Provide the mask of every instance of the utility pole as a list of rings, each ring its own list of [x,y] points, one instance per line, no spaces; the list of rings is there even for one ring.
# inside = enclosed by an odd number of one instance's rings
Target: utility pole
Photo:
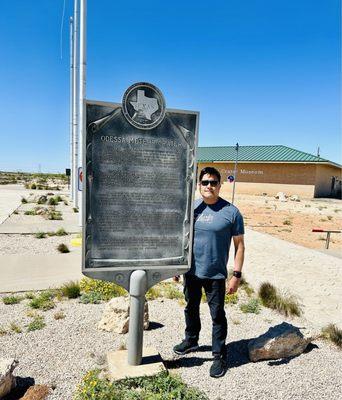
[[[84,170],[82,155],[83,157],[83,142],[84,134],[83,129],[84,125],[83,121],[85,117],[85,104],[86,92],[86,24],[87,4],[86,0],[80,0],[80,37],[79,60],[79,89],[78,98],[79,104],[78,127],[79,151],[79,162],[78,164],[82,169],[84,177],[86,175]],[[81,198],[82,192],[78,190],[79,200],[79,225],[82,226],[83,222],[82,214],[83,214]]]
[[[232,204],[234,204],[235,189],[235,185],[237,176],[237,171],[238,155],[239,145],[237,142],[235,147],[236,153],[236,155],[234,171],[234,178],[233,187],[232,200]]]
[[[73,189],[74,175],[73,173],[74,169],[74,146],[73,123],[73,114],[74,110],[73,109],[73,78],[74,60],[73,62],[74,54],[74,46],[73,23],[73,19],[71,16],[69,20],[70,24],[70,164],[71,174],[70,197],[72,201],[74,198],[74,193]]]

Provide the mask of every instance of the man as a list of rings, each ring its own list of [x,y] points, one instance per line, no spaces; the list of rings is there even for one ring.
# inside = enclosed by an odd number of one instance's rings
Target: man
[[[212,320],[212,350],[214,361],[210,369],[210,376],[218,378],[224,375],[227,367],[225,342],[227,334],[227,321],[224,308],[225,293],[233,294],[237,291],[241,278],[241,274],[244,258],[244,228],[243,219],[238,209],[227,201],[219,197],[221,177],[219,171],[211,167],[206,167],[200,172],[198,186],[202,199],[195,202],[194,215],[194,234],[193,255],[191,269],[184,276],[184,291],[186,303],[185,316],[186,327],[185,332],[185,339],[173,349],[176,354],[182,355],[198,349],[198,342],[201,326],[199,310],[203,287],[206,294]],[[228,255],[232,237],[235,249],[234,268],[233,276],[226,285]]]

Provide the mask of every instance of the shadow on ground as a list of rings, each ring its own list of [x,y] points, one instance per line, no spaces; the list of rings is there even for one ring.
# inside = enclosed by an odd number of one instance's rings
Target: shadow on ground
[[[16,377],[16,388],[12,389],[10,393],[4,397],[3,396],[3,400],[17,400],[21,399],[29,388],[30,387],[35,385],[35,381],[34,378],[28,377],[23,378],[21,377]]]
[[[251,339],[245,339],[233,342],[232,342],[227,345],[227,353],[228,369],[237,368],[251,362],[249,358],[248,348],[248,344]],[[187,368],[201,365],[207,361],[212,361],[213,357],[197,357],[194,355],[190,357],[186,356],[171,360],[164,360],[165,367],[168,369]],[[277,366],[287,364],[293,359],[299,357],[301,355],[276,360],[265,360],[269,366]],[[310,343],[307,347],[303,354],[306,354],[319,347],[317,345]],[[197,353],[206,352],[211,351],[211,346],[204,345],[199,347]]]

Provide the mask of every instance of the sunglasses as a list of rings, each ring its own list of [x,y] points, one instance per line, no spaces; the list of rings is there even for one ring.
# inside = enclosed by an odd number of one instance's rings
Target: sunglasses
[[[218,185],[219,181],[217,180],[202,180],[201,183],[202,186],[208,186],[209,184],[213,187],[216,187]]]

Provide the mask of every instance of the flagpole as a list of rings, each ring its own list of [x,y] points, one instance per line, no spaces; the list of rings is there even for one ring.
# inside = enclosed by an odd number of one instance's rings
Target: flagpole
[[[79,136],[78,134],[79,142],[79,166],[84,170],[82,155],[83,157],[83,141],[85,132],[84,131],[85,106],[86,90],[86,24],[87,4],[86,0],[80,0],[80,36],[79,59],[79,109],[78,128]],[[79,198],[79,224],[81,227],[83,223],[82,216],[83,212],[82,207],[82,203],[81,198],[82,192],[78,190]],[[85,175],[85,171],[83,171],[83,178]],[[84,187],[84,181],[83,184]]]
[[[74,42],[73,31],[73,19],[74,18],[70,17],[70,60],[70,169],[71,171],[70,176],[71,180],[70,185],[70,199],[73,200],[74,198],[74,192],[73,187],[74,177],[73,173],[74,169],[74,146],[73,123],[73,95],[74,97],[73,90],[73,78],[74,60],[73,62],[74,55],[74,51],[73,46]]]
[[[74,161],[72,174],[73,178],[73,195],[74,207],[78,208],[78,149],[79,151],[78,144],[78,85],[77,87],[78,79],[78,27],[79,23],[78,6],[78,0],[74,0],[74,6],[73,29],[73,66],[74,64],[73,73],[73,79],[72,83],[73,89],[73,134],[74,150],[73,159]]]

